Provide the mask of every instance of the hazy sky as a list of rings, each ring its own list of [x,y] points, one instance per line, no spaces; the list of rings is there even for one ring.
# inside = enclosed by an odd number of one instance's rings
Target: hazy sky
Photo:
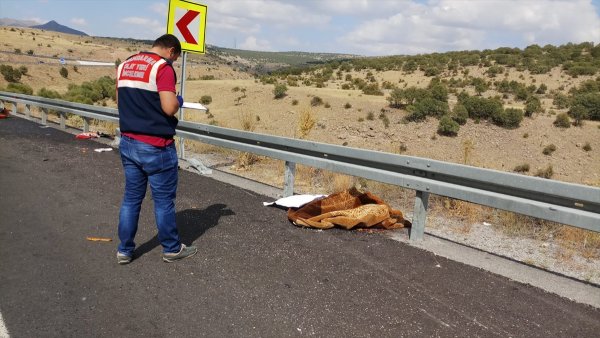
[[[301,51],[349,53],[367,55],[416,54],[456,50],[493,49],[500,47],[524,47],[531,44],[543,45],[590,41],[600,44],[600,0],[325,0],[191,0],[208,6],[206,43],[223,47],[269,51]],[[42,23],[52,20],[95,36],[126,37],[152,40],[166,31],[168,0],[0,0],[0,18],[35,20]]]

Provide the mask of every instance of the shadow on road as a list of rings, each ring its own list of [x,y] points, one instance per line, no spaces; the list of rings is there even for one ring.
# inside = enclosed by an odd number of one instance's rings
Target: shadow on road
[[[235,212],[227,208],[227,205],[223,204],[213,204],[202,210],[194,209],[189,209],[177,212],[176,215],[176,221],[182,243],[189,245],[203,235],[205,231],[217,225],[220,218],[223,216],[235,215]],[[155,248],[160,245],[156,234],[153,238],[139,246],[134,252],[134,256],[138,258],[151,251]]]

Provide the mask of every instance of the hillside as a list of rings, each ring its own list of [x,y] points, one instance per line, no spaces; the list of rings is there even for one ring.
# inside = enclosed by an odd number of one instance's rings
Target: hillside
[[[554,125],[557,115],[571,110],[567,103],[559,106],[556,98],[568,98],[582,83],[595,79],[595,75],[574,73],[578,68],[588,72],[597,64],[593,45],[582,44],[563,47],[529,48],[523,51],[512,49],[380,58],[347,58],[342,55],[328,55],[304,53],[263,53],[245,52],[211,47],[206,55],[190,54],[186,77],[186,100],[197,102],[203,96],[211,96],[210,114],[187,113],[187,119],[241,129],[241,116],[252,117],[252,128],[257,132],[294,137],[298,136],[297,126],[301,112],[309,111],[316,125],[308,134],[309,139],[330,143],[411,155],[513,172],[519,166],[530,167],[523,174],[533,175],[551,169],[553,179],[598,186],[600,182],[599,172],[591,168],[600,168],[600,150],[598,121],[585,119],[581,125],[559,128]],[[103,76],[114,77],[114,67],[92,67],[76,66],[75,60],[92,60],[117,62],[140,50],[149,49],[148,41],[77,36],[32,29],[3,27],[0,31],[3,43],[0,64],[28,67],[28,73],[19,80],[37,92],[43,88],[65,95],[69,85],[95,80]],[[505,128],[490,117],[467,118],[454,137],[438,134],[439,117],[426,111],[421,119],[407,119],[414,115],[416,102],[408,102],[411,93],[430,88],[433,80],[445,89],[447,111],[451,113],[463,92],[474,98],[496,98],[504,108],[527,110],[528,100],[539,102],[539,106],[515,128]],[[302,60],[304,66],[280,70],[272,75],[256,77],[253,69],[242,64],[257,64],[257,60],[279,63],[279,67]],[[287,91],[283,99],[273,99],[274,83],[286,83]],[[59,75],[58,57],[67,58],[68,79]],[[561,64],[552,64],[561,55],[580,55],[583,59],[566,60]],[[391,104],[390,97],[399,92],[400,96],[398,104]],[[552,54],[552,58],[532,59],[531,54],[542,56]],[[544,149],[552,144],[555,150],[546,155]],[[0,87],[5,88],[10,84],[0,77]],[[115,105],[110,99],[103,99],[102,104]],[[326,62],[308,67],[308,62]],[[41,55],[49,56],[55,60],[42,59]],[[313,105],[317,97],[322,103]]]

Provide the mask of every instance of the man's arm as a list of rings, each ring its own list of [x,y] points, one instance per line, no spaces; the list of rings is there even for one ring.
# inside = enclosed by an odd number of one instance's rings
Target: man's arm
[[[159,91],[160,100],[162,109],[165,114],[169,116],[174,116],[178,112],[179,108],[179,103],[175,93],[170,91]]]

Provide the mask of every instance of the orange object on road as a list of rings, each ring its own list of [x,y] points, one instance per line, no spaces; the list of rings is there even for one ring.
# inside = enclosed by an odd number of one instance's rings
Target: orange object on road
[[[87,237],[85,238],[89,241],[94,241],[109,242],[113,240],[110,238],[94,237]]]

